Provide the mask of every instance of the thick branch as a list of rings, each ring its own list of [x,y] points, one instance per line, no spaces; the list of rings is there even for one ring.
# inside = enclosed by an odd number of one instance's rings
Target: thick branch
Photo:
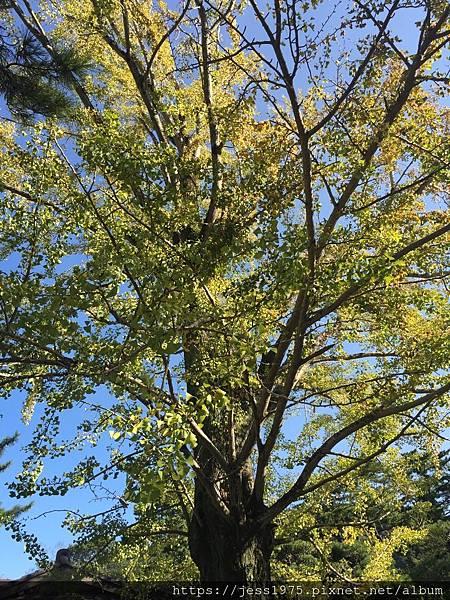
[[[217,120],[213,103],[213,93],[212,80],[210,70],[209,34],[207,16],[202,0],[197,0],[197,5],[199,13],[201,28],[202,75],[202,79],[204,99],[207,111],[210,142],[210,147],[212,166],[212,177],[211,198],[201,233],[202,237],[206,237],[210,225],[215,221],[217,214],[217,206],[218,196],[222,188],[221,167],[221,162],[220,158],[222,146],[220,142],[218,126]]]
[[[300,475],[289,491],[285,494],[268,509],[262,518],[266,522],[272,520],[288,506],[306,492],[310,492],[313,488],[305,489],[307,483],[321,461],[328,456],[334,447],[354,433],[363,429],[369,425],[389,416],[398,414],[428,404],[433,400],[442,396],[450,390],[450,382],[421,397],[399,405],[392,405],[379,408],[363,416],[334,434],[327,439],[312,455],[304,467]],[[361,465],[355,463],[340,473],[339,477]],[[359,463],[363,464],[382,452],[378,449],[373,455]],[[327,478],[318,483],[314,488],[319,487],[331,479]],[[337,475],[332,475],[332,480],[336,479]]]

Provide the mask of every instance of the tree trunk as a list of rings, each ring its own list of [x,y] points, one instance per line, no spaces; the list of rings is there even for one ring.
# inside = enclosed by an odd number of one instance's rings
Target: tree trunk
[[[252,531],[251,524],[251,515],[241,518],[231,514],[229,518],[221,517],[202,487],[197,483],[196,488],[194,510],[189,533],[189,541],[191,556],[200,571],[201,582],[233,582],[266,584],[270,583],[270,558],[273,548],[273,526],[267,526],[256,531]]]

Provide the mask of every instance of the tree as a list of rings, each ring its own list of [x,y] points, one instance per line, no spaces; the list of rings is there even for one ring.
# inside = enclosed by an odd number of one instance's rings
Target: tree
[[[89,65],[85,62],[69,47],[63,50],[55,48],[50,56],[31,32],[27,32],[23,35],[18,34],[14,36],[8,35],[8,27],[0,24],[0,91],[5,98],[11,112],[25,121],[37,113],[48,116],[58,114],[62,114],[70,107],[70,100],[61,87],[61,83],[70,82],[75,75],[82,76]]]
[[[405,451],[413,445],[437,452],[436,432],[447,424],[449,334],[446,289],[448,269],[448,112],[441,99],[449,80],[443,63],[450,38],[447,3],[433,0],[340,3],[333,7],[317,2],[275,1],[266,8],[256,1],[221,3],[197,0],[174,7],[135,0],[66,0],[34,6],[28,0],[3,2],[11,40],[23,28],[50,61],[57,62],[57,49],[88,58],[90,72],[67,71],[57,81],[69,101],[66,110],[25,125],[2,118],[2,256],[10,261],[2,274],[0,345],[4,394],[18,388],[27,392],[23,418],[29,419],[37,402],[45,405],[24,469],[11,489],[16,495],[53,494],[115,478],[110,512],[96,518],[119,519],[133,505],[137,524],[123,523],[113,537],[134,526],[148,537],[159,533],[151,514],[175,504],[186,525],[182,531],[202,580],[269,581],[275,529],[288,510],[325,495],[338,482],[356,481],[367,465],[376,466],[384,453]],[[71,471],[53,480],[43,475],[44,459],[88,445],[110,434],[112,459],[102,466],[93,452]],[[57,441],[62,414],[78,405],[92,411],[71,442]],[[276,482],[278,462],[285,454],[294,477]],[[404,41],[397,35],[398,21],[414,23],[415,32]],[[95,390],[111,393],[113,402],[92,399]]]

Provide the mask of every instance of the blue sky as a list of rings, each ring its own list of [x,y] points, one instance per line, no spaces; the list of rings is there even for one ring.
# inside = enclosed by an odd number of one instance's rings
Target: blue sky
[[[32,508],[27,515],[29,530],[35,534],[46,551],[53,557],[57,549],[70,545],[71,535],[60,526],[65,513],[53,512],[47,516],[37,517],[47,511],[54,511],[67,509],[85,512],[100,511],[102,506],[101,502],[93,505],[91,492],[77,489],[62,497],[37,497]],[[24,457],[23,447],[31,440],[34,427],[38,421],[39,409],[27,427],[21,421],[22,394],[14,393],[8,399],[0,401],[0,438],[18,431],[21,437],[15,446],[7,449],[3,460],[12,460],[12,466],[7,472],[0,474],[0,502],[6,509],[16,501],[9,498],[8,489],[4,486],[20,468],[21,461]],[[29,561],[24,552],[22,543],[15,542],[6,531],[0,529],[0,544],[2,559],[0,566],[0,577],[16,578],[35,568],[33,563]],[[407,47],[413,39],[412,47],[416,39],[416,30],[411,11],[408,11],[408,19],[398,19],[396,23],[396,32],[403,40]],[[59,459],[56,463],[46,463],[46,473],[59,473],[72,466],[78,457],[75,453]],[[78,423],[81,415],[81,409],[66,412],[63,430],[68,431]],[[110,441],[106,436],[104,442],[97,447],[96,452],[100,459],[107,457],[107,447]],[[288,435],[298,428],[298,421],[290,423],[286,431]],[[101,402],[108,400],[103,389],[95,399]],[[325,2],[318,13],[323,16],[329,3]],[[421,17],[418,12],[417,20]]]

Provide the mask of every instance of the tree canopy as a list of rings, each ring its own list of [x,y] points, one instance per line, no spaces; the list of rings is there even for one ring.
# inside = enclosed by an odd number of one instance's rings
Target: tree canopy
[[[28,456],[10,491],[18,497],[59,494],[80,486],[110,486],[111,508],[97,516],[68,518],[72,530],[103,532],[105,545],[132,537],[188,540],[190,554],[204,580],[268,580],[278,528],[288,519],[300,529],[308,506],[328,507],[342,489],[359,499],[343,519],[367,518],[368,473],[385,472],[406,489],[412,449],[437,461],[442,433],[448,425],[449,358],[448,241],[449,112],[446,102],[450,7],[441,0],[325,2],[287,0],[270,2],[198,0],[174,3],[115,0],[5,1],[1,3],[0,89],[8,106],[0,119],[1,256],[5,263],[0,275],[0,373],[3,395],[24,391],[23,419],[29,423],[36,406],[43,405]],[[72,470],[50,479],[44,461],[84,447],[86,457]],[[59,433],[62,419],[76,407],[87,409],[72,439],[63,441]],[[396,549],[415,537],[414,528],[397,527]],[[110,459],[101,464],[95,447],[109,436]],[[400,34],[400,23],[408,23],[408,35]]]

